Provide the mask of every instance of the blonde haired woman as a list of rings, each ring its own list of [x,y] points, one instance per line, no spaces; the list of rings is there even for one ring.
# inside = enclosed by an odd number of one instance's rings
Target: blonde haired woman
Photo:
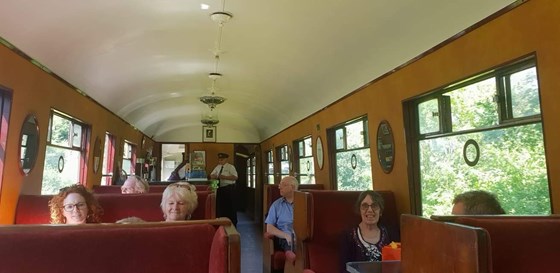
[[[162,197],[161,206],[165,221],[174,221],[189,220],[193,211],[195,210],[198,204],[198,197],[196,191],[196,187],[186,182],[178,182],[169,185],[164,191]]]

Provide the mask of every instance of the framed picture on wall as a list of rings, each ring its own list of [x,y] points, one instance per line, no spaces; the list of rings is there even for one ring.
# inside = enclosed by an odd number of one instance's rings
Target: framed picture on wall
[[[216,142],[216,132],[217,134],[216,127],[214,126],[203,126],[202,135],[203,142]]]
[[[201,167],[202,169],[204,168],[206,164],[206,160],[205,151],[193,151],[192,156],[191,162],[191,166],[195,169],[195,167]]]

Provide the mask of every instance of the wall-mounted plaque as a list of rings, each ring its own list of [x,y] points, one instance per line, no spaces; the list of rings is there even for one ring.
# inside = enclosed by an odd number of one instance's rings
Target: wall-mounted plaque
[[[323,169],[324,157],[323,150],[323,146],[322,141],[320,136],[318,136],[316,140],[316,158],[319,169]]]
[[[380,122],[377,132],[377,151],[378,159],[382,169],[386,173],[390,173],[392,170],[394,162],[394,155],[395,157],[394,148],[394,140],[392,131],[390,126],[388,122],[385,120]]]
[[[39,145],[39,130],[37,118],[34,115],[30,114],[25,119],[22,126],[20,137],[20,148],[19,153],[20,163],[20,167],[23,174],[28,175],[33,168],[35,164],[37,158]]]

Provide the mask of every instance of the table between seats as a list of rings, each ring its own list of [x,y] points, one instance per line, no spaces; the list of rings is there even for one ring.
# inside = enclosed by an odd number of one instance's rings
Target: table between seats
[[[346,265],[346,270],[350,273],[401,273],[401,261],[360,261],[358,262],[348,262]]]

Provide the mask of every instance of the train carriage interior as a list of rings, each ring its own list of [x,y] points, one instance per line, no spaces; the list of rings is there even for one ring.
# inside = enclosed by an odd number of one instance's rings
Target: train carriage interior
[[[297,1],[265,2],[242,0],[174,1],[92,1],[88,2],[0,0],[0,243],[0,272],[209,272],[214,273],[469,272],[558,272],[560,251],[560,100],[557,94],[560,89],[560,0],[389,1]],[[466,200],[481,192],[498,204],[491,209],[481,206],[487,199]],[[352,237],[362,253],[343,243]],[[529,234],[522,247],[513,244]],[[290,219],[285,226],[270,225]]]

